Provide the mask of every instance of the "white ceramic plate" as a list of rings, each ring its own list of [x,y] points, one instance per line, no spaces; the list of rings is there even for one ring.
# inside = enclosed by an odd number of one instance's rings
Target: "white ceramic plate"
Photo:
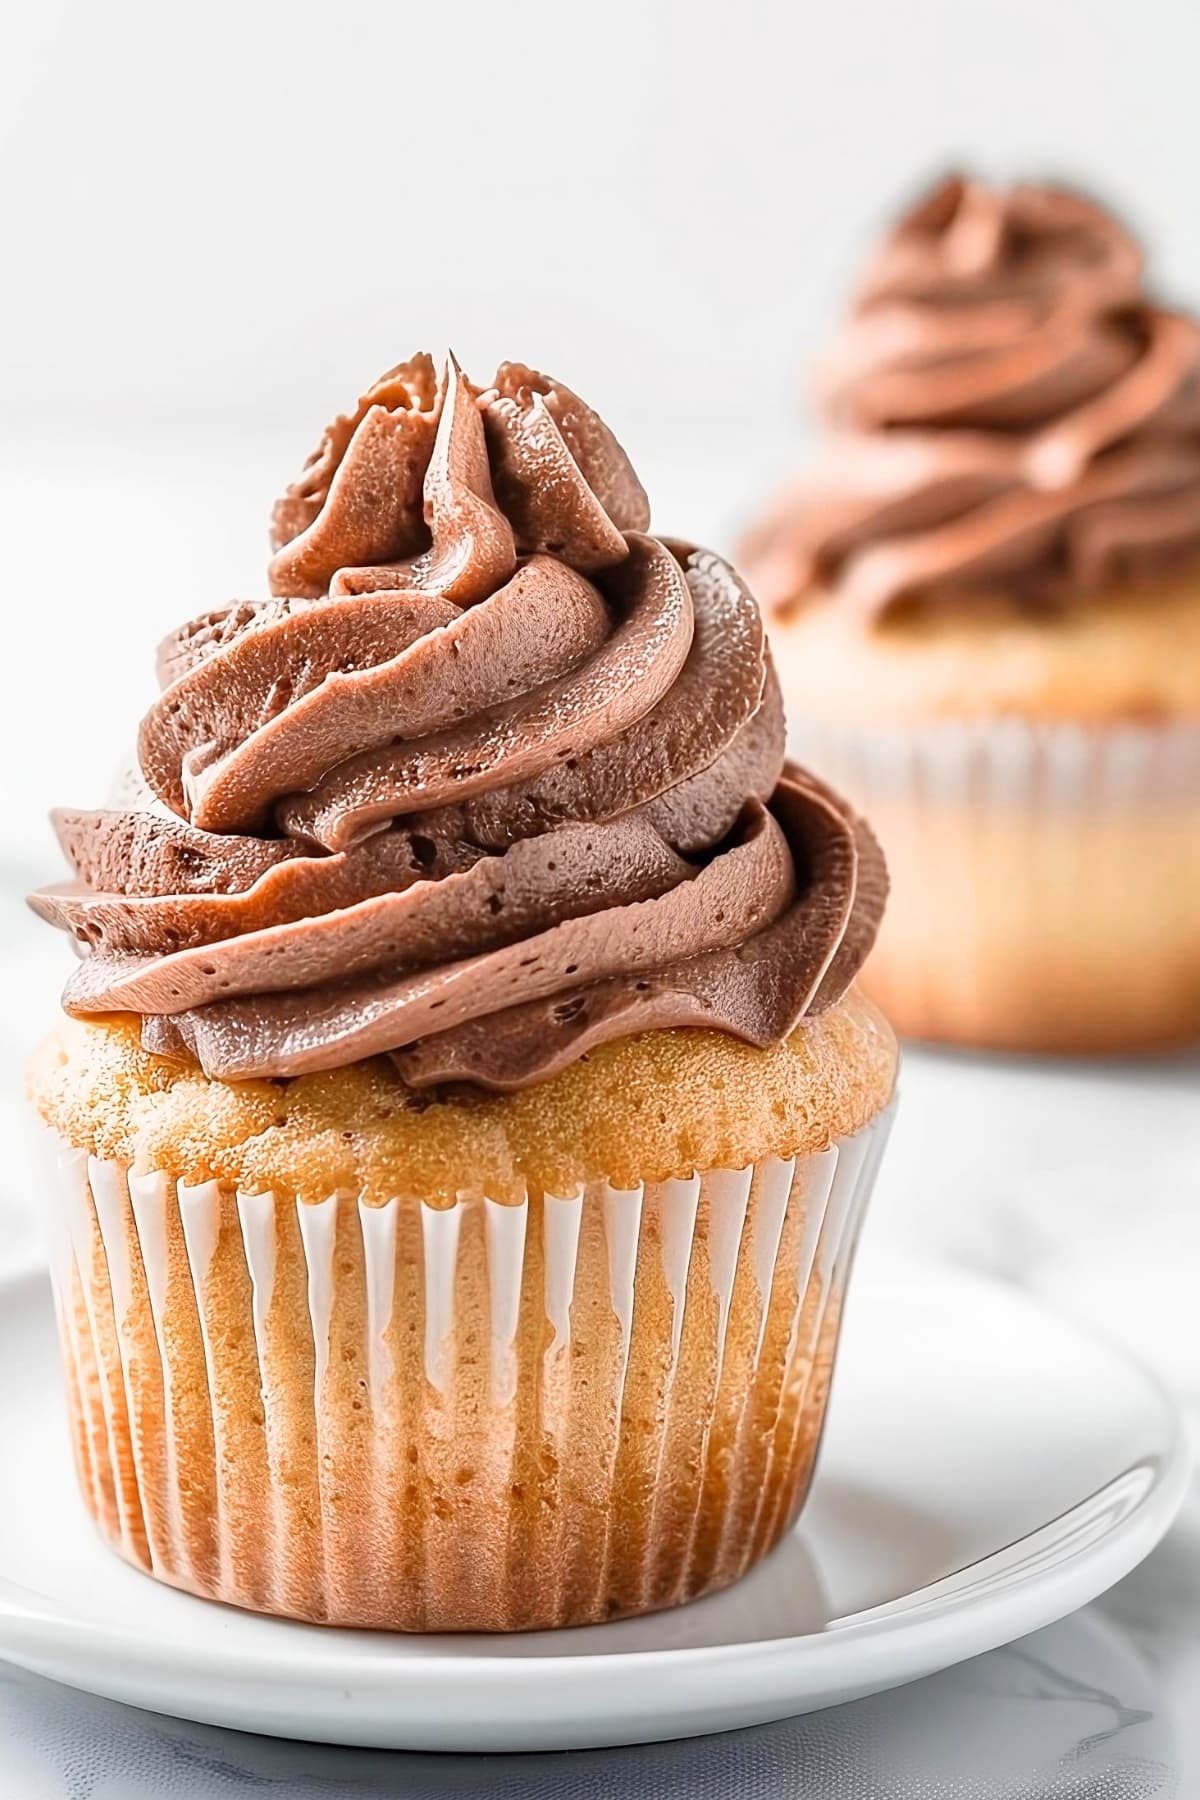
[[[1190,1467],[1181,1422],[1160,1388],[1117,1350],[1085,1336],[1009,1290],[966,1274],[914,1264],[881,1263],[856,1278],[819,1476],[800,1526],[759,1568],[731,1590],[675,1612],[586,1629],[505,1637],[413,1637],[332,1630],[269,1619],[181,1595],[128,1568],[101,1546],[75,1494],[64,1429],[49,1292],[40,1274],[0,1285],[0,1654],[62,1682],[153,1710],[259,1732],[373,1746],[425,1749],[547,1749],[647,1741],[748,1725],[822,1707],[911,1680],[1038,1628],[1084,1603],[1135,1566],[1165,1532],[1183,1496]]]

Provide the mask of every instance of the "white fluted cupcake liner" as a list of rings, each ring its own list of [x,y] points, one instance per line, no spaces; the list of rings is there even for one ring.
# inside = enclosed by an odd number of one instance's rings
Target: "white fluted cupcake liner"
[[[1094,725],[1009,718],[872,727],[831,726],[802,717],[793,724],[793,752],[848,795],[873,823],[888,858],[893,888],[880,936],[863,981],[903,1033],[1000,1048],[1090,1051],[1150,1048],[1200,1035],[1200,720]]]
[[[760,1557],[794,1519],[809,1485],[824,1415],[846,1280],[890,1114],[822,1153],[622,1190],[597,1182],[570,1196],[506,1205],[471,1197],[443,1210],[406,1197],[373,1208],[344,1193],[314,1205],[210,1182],[195,1186],[88,1157],[51,1138],[53,1270],[81,1492],[106,1538],[133,1563],[182,1588],[247,1607],[333,1623],[418,1630],[507,1629],[587,1622],[677,1603],[731,1581]]]
[[[1087,724],[1010,716],[863,727],[817,720],[794,714],[789,743],[791,753],[810,767],[837,766],[850,780],[887,798],[929,791],[932,796],[1025,807],[1034,799],[1039,806],[1088,811],[1147,800],[1200,804],[1200,721]]]

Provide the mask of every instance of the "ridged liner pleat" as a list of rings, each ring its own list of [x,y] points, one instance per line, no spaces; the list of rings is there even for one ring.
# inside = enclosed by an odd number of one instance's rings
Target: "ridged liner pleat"
[[[794,729],[793,753],[843,791],[878,829],[891,870],[894,890],[863,985],[908,1033],[1013,1047],[1124,1048],[1193,1036],[1200,1022],[1200,939],[1193,897],[1200,874],[1200,725],[1191,720],[1092,725],[1013,718],[853,729],[802,720]]]
[[[373,1208],[342,1192],[317,1205],[127,1170],[53,1144],[53,1185],[61,1199],[52,1265],[80,1490],[106,1538],[128,1559],[174,1585],[246,1607],[320,1621],[411,1630],[514,1629],[596,1621],[677,1603],[731,1582],[770,1548],[796,1517],[813,1474],[852,1253],[890,1117],[884,1113],[859,1135],[821,1153],[621,1190],[604,1183],[514,1206],[469,1196],[442,1210],[405,1196]]]

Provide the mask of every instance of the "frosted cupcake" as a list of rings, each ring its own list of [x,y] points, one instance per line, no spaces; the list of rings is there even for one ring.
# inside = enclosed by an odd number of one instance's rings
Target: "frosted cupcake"
[[[894,898],[865,980],[903,1032],[972,1044],[1067,1052],[1150,1048],[1200,1036],[1200,493],[1200,325],[1147,299],[1138,244],[1095,202],[1056,187],[998,189],[956,177],[939,185],[900,221],[874,258],[820,378],[828,431],[813,472],[780,496],[744,546],[742,562],[765,607],[798,752],[868,808],[888,855]]]
[[[51,1149],[47,1204],[58,1224],[54,1272],[81,1490],[107,1540],[137,1566],[197,1594],[315,1621],[416,1630],[507,1629],[596,1621],[680,1602],[732,1580],[771,1547],[797,1514],[814,1468],[850,1261],[889,1115],[896,1047],[880,1016],[849,986],[874,937],[886,883],[875,841],[846,804],[783,757],[783,717],[755,603],[730,567],[709,553],[649,536],[647,500],[617,440],[568,388],[508,363],[485,390],[422,356],[386,375],[330,430],[275,512],[270,601],[237,604],[186,625],[159,649],[161,692],[138,737],[144,792],[106,811],[56,815],[75,880],[35,896],[36,910],[79,940],[63,1025],[35,1058],[31,1088]]]

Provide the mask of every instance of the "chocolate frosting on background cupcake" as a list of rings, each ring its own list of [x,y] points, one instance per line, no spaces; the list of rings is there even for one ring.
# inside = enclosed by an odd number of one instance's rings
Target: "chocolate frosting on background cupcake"
[[[710,1026],[765,1046],[840,997],[871,947],[887,884],[872,836],[837,796],[784,760],[782,708],[756,604],[731,567],[704,550],[650,536],[647,498],[615,437],[571,391],[519,364],[504,364],[486,390],[422,355],[388,373],[333,425],[273,514],[272,600],[240,603],[190,622],[159,648],[160,697],[143,722],[138,745],[146,796],[130,808],[56,814],[56,828],[77,879],[33,896],[39,914],[75,934],[84,952],[63,999],[72,1014],[141,1013],[147,1049],[197,1060],[210,1077],[289,1076],[387,1052],[413,1086],[458,1079],[506,1089],[546,1076],[601,1041],[651,1027]]]
[[[1200,560],[1200,324],[1146,297],[1141,249],[1122,224],[1096,202],[1061,187],[1022,184],[1003,190],[956,175],[939,184],[902,217],[869,264],[849,318],[818,376],[829,431],[816,472],[782,494],[744,546],[744,565],[764,604],[785,607],[815,590],[829,592],[871,621],[910,601],[946,602],[997,592],[1036,606],[1072,605],[1113,584],[1157,578]]]

